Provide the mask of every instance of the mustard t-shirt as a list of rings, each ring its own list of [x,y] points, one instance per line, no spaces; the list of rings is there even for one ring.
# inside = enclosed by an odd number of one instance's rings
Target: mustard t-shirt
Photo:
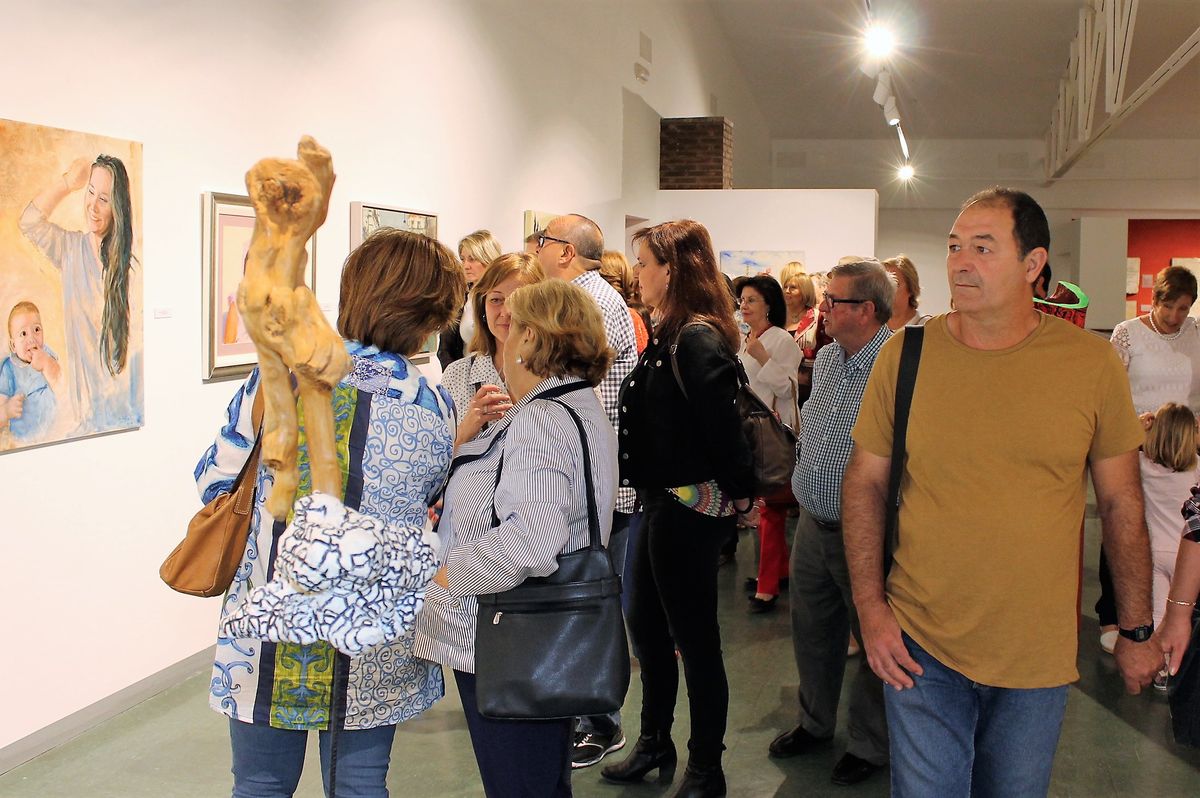
[[[1013,688],[1062,686],[1077,679],[1077,598],[1088,463],[1135,450],[1145,437],[1134,412],[1126,373],[1109,342],[1058,318],[1042,316],[1034,332],[1013,348],[995,351],[972,350],[949,335],[945,315],[928,321],[906,436],[908,456],[901,484],[899,542],[887,587],[888,599],[902,628],[937,660],[981,684]],[[899,333],[882,348],[867,386],[853,435],[856,444],[879,456],[891,457],[895,387],[903,333]]]

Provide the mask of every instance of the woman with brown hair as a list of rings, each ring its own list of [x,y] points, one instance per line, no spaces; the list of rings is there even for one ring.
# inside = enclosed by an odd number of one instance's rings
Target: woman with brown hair
[[[492,262],[475,284],[472,296],[474,317],[480,320],[474,338],[469,344],[470,354],[446,367],[441,382],[453,398],[458,420],[456,446],[474,437],[489,424],[499,420],[511,406],[505,386],[503,368],[503,352],[511,324],[511,315],[506,306],[506,297],[522,286],[541,282],[546,277],[536,256],[522,252],[503,255]]]
[[[892,315],[887,324],[892,331],[897,331],[907,325],[922,325],[933,316],[927,315],[919,315],[918,306],[920,294],[920,281],[915,265],[906,255],[900,254],[881,262],[897,286]]]
[[[425,380],[411,360],[428,336],[456,316],[465,286],[463,269],[450,249],[422,235],[385,228],[373,234],[350,254],[343,266],[338,326],[355,367],[333,390],[334,427],[340,446],[338,456],[346,487],[343,506],[419,538],[425,526],[428,505],[445,481],[452,454],[451,409],[447,394]],[[326,642],[301,644],[219,635],[210,688],[209,707],[229,717],[235,798],[270,798],[293,795],[301,775],[309,731],[319,731],[320,761],[327,778],[330,765],[329,719],[336,704],[345,703],[345,726],[339,731],[336,794],[387,795],[386,777],[396,725],[423,712],[444,694],[444,682],[439,666],[413,656],[410,640],[389,641],[350,658]],[[262,383],[257,368],[234,395],[216,439],[194,469],[203,502],[230,491],[258,436],[251,409]],[[266,464],[259,464],[254,508],[248,542],[230,589],[221,603],[222,622],[241,609],[253,587],[267,583],[275,568],[285,527],[265,510],[274,484]],[[338,670],[349,675],[347,690],[335,692],[332,673],[335,657]],[[297,498],[298,509],[318,500],[303,484]],[[300,473],[309,470],[307,447],[300,447]],[[287,623],[303,623],[305,615],[297,612]],[[405,557],[405,552],[390,547],[388,556]]]
[[[733,399],[739,386],[736,356],[740,343],[731,297],[717,264],[707,229],[694,221],[682,219],[641,230],[634,236],[643,299],[655,309],[651,342],[623,384],[620,403],[621,484],[639,489],[645,510],[645,524],[634,553],[628,581],[631,598],[628,620],[642,679],[641,735],[630,757],[601,771],[605,780],[634,783],[657,768],[660,780],[671,780],[676,766],[676,750],[670,736],[679,678],[676,647],[682,658],[687,681],[692,727],[686,775],[675,796],[724,796],[727,790],[720,762],[728,710],[728,690],[717,618],[717,564],[721,545],[733,530],[736,512],[748,510],[754,490],[751,456]]]

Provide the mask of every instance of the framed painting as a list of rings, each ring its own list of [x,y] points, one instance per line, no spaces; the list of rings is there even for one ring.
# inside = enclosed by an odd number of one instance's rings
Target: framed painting
[[[564,214],[530,210],[524,211],[524,226],[523,238],[528,238],[529,236],[543,232],[550,221]]]
[[[202,195],[202,308],[203,328],[202,376],[207,381],[241,377],[249,373],[257,363],[257,351],[238,312],[236,300],[238,286],[244,274],[245,262],[254,225],[254,212],[248,196],[210,192]],[[309,242],[307,274],[309,287],[315,286],[315,237]]]
[[[732,277],[749,276],[766,273],[778,279],[783,267],[790,262],[804,262],[804,251],[743,250],[745,251],[723,251],[719,253],[721,271]]]
[[[0,119],[0,151],[6,153],[0,183],[0,318],[4,323],[0,341],[0,451],[16,450],[142,426],[144,422],[143,274],[154,265],[142,261],[143,164],[141,143],[88,133]]]
[[[438,230],[437,215],[414,210],[352,201],[350,205],[350,232],[351,250],[355,249],[374,232],[382,228],[391,228],[419,234],[436,240]],[[439,338],[435,333],[427,339],[420,352],[411,358],[414,364],[419,365],[429,363],[437,353]]]
[[[350,241],[352,250],[357,247],[372,233],[379,229],[388,227],[420,234],[436,239],[438,234],[437,215],[418,211],[359,202],[352,202],[350,206],[351,217]]]

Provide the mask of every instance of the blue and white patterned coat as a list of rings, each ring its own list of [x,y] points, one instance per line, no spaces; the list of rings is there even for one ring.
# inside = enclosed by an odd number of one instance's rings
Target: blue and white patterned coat
[[[338,459],[344,476],[345,506],[417,533],[427,524],[427,507],[443,486],[451,458],[453,441],[452,402],[441,386],[431,385],[408,359],[354,342],[346,342],[355,367],[334,391],[333,400]],[[327,729],[332,701],[332,658],[341,657],[349,669],[349,688],[346,700],[346,728],[362,729],[397,723],[421,713],[445,693],[439,666],[413,657],[411,634],[396,643],[380,646],[353,658],[336,652],[328,643],[275,643],[258,639],[218,637],[209,705],[229,717],[282,729]],[[250,453],[256,434],[249,412],[260,383],[256,369],[233,398],[227,412],[227,422],[196,468],[197,486],[204,502],[229,489]],[[222,604],[222,621],[241,604],[249,591],[266,583],[274,574],[275,558],[286,523],[274,521],[264,508],[274,479],[260,466],[250,538],[233,583]],[[300,442],[300,497],[311,492],[311,476],[303,430]]]

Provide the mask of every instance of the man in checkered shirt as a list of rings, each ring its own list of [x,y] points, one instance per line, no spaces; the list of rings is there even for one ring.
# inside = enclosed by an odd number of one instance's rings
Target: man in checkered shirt
[[[795,728],[776,737],[768,750],[772,757],[792,757],[829,742],[834,733],[850,630],[859,636],[842,538],[840,518],[842,476],[853,448],[851,434],[870,372],[881,347],[892,334],[885,322],[889,320],[896,287],[882,265],[874,259],[844,259],[833,269],[820,306],[821,321],[834,342],[820,349],[814,364],[811,397],[803,404],[798,459],[791,486],[800,506],[790,563],[790,600],[794,648],[800,679],[800,722]],[[859,783],[881,768],[888,760],[888,738],[881,681],[864,662],[860,667],[850,694],[848,750],[832,771],[833,783],[843,785]]]
[[[622,381],[634,368],[637,358],[635,334],[629,310],[623,299],[599,273],[604,247],[602,232],[596,223],[582,215],[570,214],[553,219],[537,237],[537,256],[548,278],[571,281],[593,297],[601,311],[608,344],[616,355],[598,389],[600,397],[615,434],[618,429],[618,398]],[[608,754],[624,747],[625,739],[620,722],[620,713],[580,718],[575,738],[572,765],[577,768],[595,765]],[[632,488],[618,488],[611,534],[608,547],[617,573],[623,576],[629,521],[634,508],[635,494]]]

